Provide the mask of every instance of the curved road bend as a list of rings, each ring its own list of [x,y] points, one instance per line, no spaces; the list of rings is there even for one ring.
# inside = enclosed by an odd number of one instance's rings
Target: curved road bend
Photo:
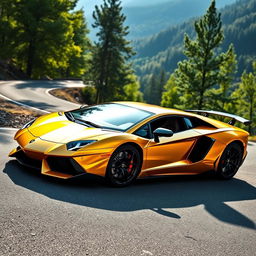
[[[72,87],[82,87],[85,85],[80,81],[34,81],[0,81],[0,97],[2,95],[8,98],[17,102],[49,112],[60,111],[65,111],[73,109],[79,107],[80,105],[63,100],[57,98],[46,92],[51,88]]]

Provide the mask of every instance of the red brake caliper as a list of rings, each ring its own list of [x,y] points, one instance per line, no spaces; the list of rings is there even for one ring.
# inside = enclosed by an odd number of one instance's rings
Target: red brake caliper
[[[130,173],[132,169],[133,165],[133,159],[131,159],[128,169],[129,174]],[[130,154],[129,158],[132,157]]]
[[[131,160],[128,170],[128,172],[131,172],[133,165],[133,160]]]

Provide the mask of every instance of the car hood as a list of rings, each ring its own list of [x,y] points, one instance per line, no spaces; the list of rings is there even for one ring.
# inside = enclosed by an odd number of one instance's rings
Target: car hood
[[[28,129],[31,134],[36,137],[40,137],[40,139],[52,142],[59,143],[63,144],[71,141],[92,139],[99,140],[111,136],[120,135],[121,132],[103,129],[90,127],[70,121],[64,116],[59,116],[57,112],[52,114],[48,115],[38,118]]]

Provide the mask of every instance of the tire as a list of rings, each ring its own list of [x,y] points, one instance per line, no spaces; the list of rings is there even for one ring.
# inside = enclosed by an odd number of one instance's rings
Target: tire
[[[109,184],[115,187],[122,187],[130,185],[137,177],[140,172],[141,168],[142,159],[141,159],[139,151],[134,146],[130,145],[123,145],[116,149],[110,158],[106,172],[106,179]]]
[[[237,172],[242,162],[243,152],[242,148],[236,143],[231,143],[226,147],[221,156],[217,170],[217,176],[222,179],[231,179]]]

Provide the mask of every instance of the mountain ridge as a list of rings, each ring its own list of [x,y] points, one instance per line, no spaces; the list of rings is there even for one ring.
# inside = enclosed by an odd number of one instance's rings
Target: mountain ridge
[[[193,24],[195,19],[191,19],[177,26],[171,26],[167,29],[160,32],[149,38],[135,41],[134,43],[137,54],[134,59],[134,67],[138,76],[140,77],[142,83],[142,87],[145,87],[148,82],[149,77],[154,73],[158,73],[162,70],[166,71],[169,76],[177,66],[177,62],[185,58],[184,54],[182,53],[184,33],[188,33],[190,37],[194,37],[195,33]],[[256,0],[241,0],[220,10],[222,14],[223,27],[225,39],[222,46],[221,50],[225,51],[230,43],[234,44],[236,52],[238,56],[238,69],[237,76],[240,76],[244,69],[250,70],[252,59],[255,59],[256,55],[256,50],[254,46],[256,38]]]

